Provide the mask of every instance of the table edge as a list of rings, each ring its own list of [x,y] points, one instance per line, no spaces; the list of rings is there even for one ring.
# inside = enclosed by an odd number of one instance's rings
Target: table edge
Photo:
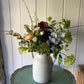
[[[33,65],[25,65],[27,66],[23,66],[14,71],[11,75],[10,82],[12,84],[14,80],[15,79],[13,79],[15,74],[20,70],[22,70],[27,67],[31,67]]]
[[[23,66],[14,71],[11,75],[10,82],[12,84],[14,82],[14,76],[19,70],[23,70],[24,68],[26,68],[26,67],[32,67],[32,65],[26,65],[26,66]],[[62,68],[63,70],[68,71],[74,78],[75,79],[74,75],[69,70],[65,69],[63,67],[59,67]],[[58,67],[57,65],[53,65],[53,67]],[[74,79],[73,82],[74,82]],[[75,81],[76,81],[76,80]]]

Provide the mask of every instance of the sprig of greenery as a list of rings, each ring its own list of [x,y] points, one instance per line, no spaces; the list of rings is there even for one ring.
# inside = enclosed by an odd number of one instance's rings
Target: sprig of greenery
[[[27,54],[28,52],[28,47],[26,47],[22,46],[18,48],[20,54],[24,53],[23,52]]]
[[[65,28],[69,28],[70,26],[71,21],[69,20],[67,20],[63,19],[63,21],[65,24],[64,28],[65,26]]]

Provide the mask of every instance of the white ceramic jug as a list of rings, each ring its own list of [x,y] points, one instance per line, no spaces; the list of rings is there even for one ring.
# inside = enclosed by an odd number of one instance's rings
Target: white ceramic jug
[[[39,83],[46,83],[50,81],[52,76],[52,67],[53,65],[52,58],[49,56],[38,54],[34,57],[33,66],[33,80]]]

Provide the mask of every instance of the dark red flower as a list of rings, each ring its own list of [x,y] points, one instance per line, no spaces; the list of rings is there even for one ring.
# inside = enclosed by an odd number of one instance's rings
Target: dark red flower
[[[34,28],[35,28],[39,26],[35,25]]]
[[[38,27],[40,27],[41,31],[47,31],[48,27],[48,23],[43,21],[42,20],[39,24],[38,22]]]

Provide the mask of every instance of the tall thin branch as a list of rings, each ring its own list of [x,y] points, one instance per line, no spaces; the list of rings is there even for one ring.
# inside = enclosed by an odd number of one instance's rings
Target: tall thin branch
[[[31,22],[31,26],[33,29],[33,22],[29,9],[27,6],[27,5],[24,0],[23,1],[24,3],[29,15]]]

